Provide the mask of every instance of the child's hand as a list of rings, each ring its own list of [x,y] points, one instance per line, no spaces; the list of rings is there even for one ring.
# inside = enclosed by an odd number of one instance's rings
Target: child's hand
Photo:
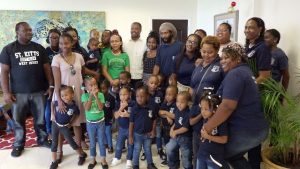
[[[173,124],[173,120],[171,118],[167,117],[166,117],[168,122],[170,125]]]
[[[174,130],[170,130],[170,137],[172,138],[176,138],[176,132]]]
[[[61,99],[56,100],[58,101],[58,106],[59,112],[66,113],[67,111],[66,106]]]
[[[204,128],[202,128],[201,131],[201,137],[205,139],[209,139],[209,135],[210,136]]]
[[[122,111],[120,116],[123,117],[129,117],[130,115],[127,110],[124,110]]]
[[[125,102],[122,101],[120,105],[120,108],[123,109],[127,107],[128,106],[128,102],[123,101]]]
[[[134,141],[132,136],[130,136],[128,140],[130,145],[132,145]]]
[[[155,138],[156,136],[155,130],[152,130],[152,131],[148,133],[149,137],[151,138]]]

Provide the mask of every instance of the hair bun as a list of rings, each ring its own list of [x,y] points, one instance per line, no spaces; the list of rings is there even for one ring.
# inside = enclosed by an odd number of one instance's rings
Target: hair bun
[[[113,29],[111,32],[112,35],[119,35],[119,33],[117,29]]]

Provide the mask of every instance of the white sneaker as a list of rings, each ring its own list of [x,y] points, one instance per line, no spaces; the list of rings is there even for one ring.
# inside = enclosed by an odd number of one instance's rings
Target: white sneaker
[[[126,169],[132,169],[132,161],[131,160],[127,160],[126,167]]]
[[[113,159],[110,166],[112,167],[115,166],[119,165],[121,163],[121,159],[113,158]]]

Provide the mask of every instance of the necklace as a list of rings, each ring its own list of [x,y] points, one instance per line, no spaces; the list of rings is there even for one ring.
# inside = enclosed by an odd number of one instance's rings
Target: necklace
[[[70,67],[70,71],[71,75],[75,75],[76,73],[76,71],[73,64],[70,63],[72,59],[73,54],[72,52],[70,57],[69,58],[71,59],[68,59],[64,56],[61,54],[60,53],[61,56],[64,60]]]
[[[121,51],[113,51],[112,49],[112,53],[115,55],[117,55],[121,54]]]

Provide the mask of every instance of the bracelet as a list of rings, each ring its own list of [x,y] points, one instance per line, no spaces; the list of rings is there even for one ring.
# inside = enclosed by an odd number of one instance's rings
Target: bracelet
[[[51,85],[48,87],[53,89],[56,88],[52,85]]]

